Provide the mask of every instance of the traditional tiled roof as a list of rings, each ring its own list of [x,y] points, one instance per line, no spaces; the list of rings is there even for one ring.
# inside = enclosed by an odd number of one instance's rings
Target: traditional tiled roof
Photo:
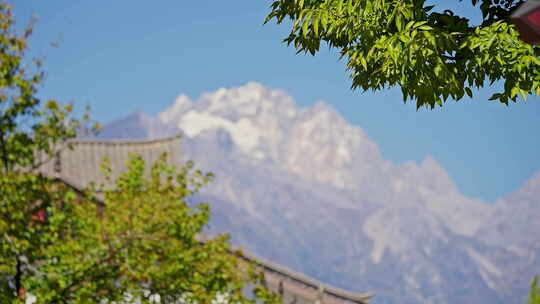
[[[73,149],[61,149],[57,155],[48,161],[44,162],[38,171],[60,180],[80,191],[88,186],[91,181],[98,183],[103,182],[103,176],[100,172],[101,161],[105,156],[110,160],[113,178],[118,176],[128,159],[130,154],[139,154],[147,164],[152,163],[164,152],[169,153],[168,161],[175,165],[181,165],[182,161],[181,156],[180,136],[175,136],[156,140],[138,141],[112,141],[78,140],[72,141]],[[329,304],[355,303],[360,304],[367,304],[372,294],[351,293],[319,282],[302,274],[245,252],[240,256],[245,260],[254,264],[264,271],[267,287],[281,295],[285,303],[306,304],[310,303]]]
[[[83,189],[89,186],[89,182],[94,182],[98,185],[104,181],[104,176],[100,170],[102,159],[107,158],[110,162],[113,179],[119,175],[122,171],[131,154],[137,154],[141,156],[146,164],[150,164],[157,160],[164,151],[168,154],[168,161],[175,165],[181,165],[182,162],[180,150],[180,135],[156,140],[136,141],[129,141],[125,140],[111,141],[83,140],[75,140],[71,141],[73,149],[69,149],[67,145],[58,152],[56,156],[45,162],[40,166],[39,171],[47,175],[59,178],[79,189]]]

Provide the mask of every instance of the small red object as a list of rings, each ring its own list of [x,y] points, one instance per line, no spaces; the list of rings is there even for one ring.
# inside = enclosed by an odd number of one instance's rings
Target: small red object
[[[534,45],[540,44],[540,1],[536,0],[529,0],[520,6],[511,16],[511,20],[516,26],[520,34],[520,38],[525,42]]]
[[[32,218],[33,220],[38,222],[45,223],[46,221],[46,213],[45,209],[41,209],[36,213],[32,216]]]

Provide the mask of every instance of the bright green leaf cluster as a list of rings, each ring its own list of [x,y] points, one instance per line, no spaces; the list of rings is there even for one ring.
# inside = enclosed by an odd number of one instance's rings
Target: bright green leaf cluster
[[[471,26],[468,19],[456,15],[448,9],[442,13],[433,12],[434,6],[427,6],[423,0],[278,0],[271,4],[271,11],[265,22],[275,19],[278,24],[289,18],[293,21],[291,31],[284,42],[294,45],[298,52],[308,52],[313,55],[319,51],[321,42],[325,42],[331,47],[339,50],[342,58],[346,58],[353,89],[374,90],[397,86],[401,88],[404,100],[416,100],[417,107],[441,105],[449,98],[459,100],[465,96],[473,97],[473,90],[498,81],[504,82],[504,90],[492,95],[491,99],[507,104],[511,100],[516,102],[518,95],[525,99],[529,94],[540,94],[540,48],[531,46],[519,40],[517,31],[509,22],[508,16],[522,1],[498,1],[484,0],[480,5],[485,21],[479,26]],[[478,4],[479,0],[473,0],[473,4]]]

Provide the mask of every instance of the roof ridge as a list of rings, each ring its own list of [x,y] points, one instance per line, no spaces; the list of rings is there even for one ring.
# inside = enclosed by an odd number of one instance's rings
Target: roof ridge
[[[77,138],[67,141],[70,143],[78,145],[108,145],[112,146],[123,145],[130,145],[149,144],[171,142],[181,138],[183,134],[179,133],[172,136],[154,139],[142,139],[138,140],[128,139],[113,139],[109,140],[101,139],[89,139]]]
[[[317,289],[322,288],[323,292],[343,299],[359,301],[366,301],[374,295],[373,293],[356,293],[344,290],[322,282],[312,278],[304,274],[279,264],[277,264],[268,260],[257,256],[251,253],[242,250],[242,257],[249,261],[253,262],[271,270],[277,272],[294,280],[311,286],[312,288]]]

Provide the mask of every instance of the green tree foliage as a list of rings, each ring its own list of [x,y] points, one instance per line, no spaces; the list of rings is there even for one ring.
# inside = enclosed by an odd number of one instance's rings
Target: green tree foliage
[[[516,101],[519,94],[525,99],[529,94],[540,94],[540,48],[531,46],[521,41],[515,28],[509,20],[510,13],[525,1],[514,0],[471,0],[473,4],[481,10],[483,17],[481,24],[473,25],[471,21],[448,10],[436,12],[434,6],[427,6],[425,0],[275,0],[271,6],[271,11],[265,22],[275,19],[278,24],[288,19],[292,20],[292,31],[283,41],[295,47],[297,51],[315,54],[319,51],[321,42],[325,42],[332,48],[338,49],[342,58],[346,58],[353,88],[377,90],[387,87],[400,86],[404,101],[408,99],[416,100],[417,107],[441,105],[449,98],[460,100],[464,95],[473,96],[473,90],[498,81],[504,82],[503,90],[492,95],[490,99],[508,104],[509,100]]]
[[[538,284],[538,278],[536,275],[532,281],[529,295],[528,304],[540,304],[540,287]]]
[[[227,236],[223,235],[201,241],[201,232],[210,217],[207,204],[189,207],[185,199],[210,180],[211,176],[193,169],[191,162],[180,168],[167,165],[164,156],[147,171],[141,157],[133,156],[127,165],[126,171],[115,180],[111,179],[109,167],[105,161],[103,170],[108,182],[102,185],[95,185],[81,194],[60,181],[35,173],[40,160],[52,157],[59,149],[69,147],[66,143],[89,121],[85,116],[82,120],[72,119],[72,106],[63,106],[53,100],[43,102],[35,95],[43,77],[38,60],[31,67],[25,60],[26,42],[32,30],[29,26],[20,37],[13,29],[13,19],[9,6],[0,2],[0,294],[0,303],[23,303],[31,295],[37,299],[37,303],[77,303],[130,302],[129,298],[147,303],[159,295],[162,303],[219,303],[219,299],[239,303],[254,303],[254,299],[244,297],[247,287],[253,288],[253,294],[265,303],[277,303],[279,298],[262,287],[263,277],[238,257],[242,252],[236,252],[230,247]]]

